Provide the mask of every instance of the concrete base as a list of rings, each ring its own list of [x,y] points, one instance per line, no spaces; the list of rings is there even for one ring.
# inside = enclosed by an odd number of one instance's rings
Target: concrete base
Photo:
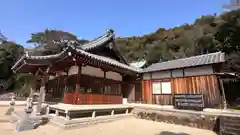
[[[95,118],[87,117],[89,118],[81,118],[77,119],[65,120],[64,118],[58,117],[51,117],[50,119],[50,123],[52,124],[60,127],[66,129],[79,128],[89,126],[95,124],[101,123],[110,122],[121,119],[126,118],[134,117],[131,115],[133,114],[121,114],[123,115],[107,116],[102,116]]]
[[[47,110],[50,120],[50,122],[61,127],[65,128],[69,128],[79,126],[85,126],[91,124],[106,122],[115,120],[120,118],[132,116],[131,112],[133,108],[129,105],[124,105],[120,104],[116,105],[75,105],[63,104],[59,104],[57,105],[50,105]]]
[[[122,103],[124,104],[128,104],[127,98],[123,98],[122,101],[123,99]]]

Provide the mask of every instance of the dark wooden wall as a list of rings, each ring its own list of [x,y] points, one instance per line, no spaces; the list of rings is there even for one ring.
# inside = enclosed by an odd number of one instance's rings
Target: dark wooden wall
[[[176,94],[204,94],[205,106],[207,107],[216,108],[220,106],[221,104],[221,98],[217,78],[215,75],[207,75],[203,76],[184,77],[178,78],[170,78],[172,90],[172,94],[160,95],[153,95],[152,92],[152,82],[157,81],[161,81],[161,79],[157,80],[143,80],[142,83],[142,97],[145,102],[149,103],[165,105],[172,105],[173,103],[173,95]]]
[[[142,99],[142,89],[141,78],[140,78],[136,76],[125,76],[123,79],[123,83],[122,87],[123,91],[122,90],[123,94],[123,97],[128,99],[128,102],[134,102],[141,101]]]

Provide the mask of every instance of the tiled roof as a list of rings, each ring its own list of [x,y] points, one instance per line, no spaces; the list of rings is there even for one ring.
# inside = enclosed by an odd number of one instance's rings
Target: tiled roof
[[[89,42],[82,44],[83,45],[76,44],[76,48],[85,50],[87,51],[96,47],[100,46],[109,41],[113,39],[114,37],[114,33],[109,31],[106,32],[106,33],[99,37]],[[36,55],[36,56],[41,54],[43,52],[47,50],[45,49],[44,45],[40,46],[39,46],[33,49],[26,49],[25,52],[28,52],[32,54],[32,55]]]
[[[87,52],[89,50],[98,46],[102,45],[107,42],[113,39],[114,38],[114,34],[112,30],[108,30],[104,35],[88,43],[84,44],[81,46],[74,46],[76,45],[75,43],[67,44],[60,53],[56,54],[48,55],[42,55],[36,54],[38,55],[33,54],[30,50],[29,54],[27,51],[26,53],[21,59],[16,62],[12,68],[13,71],[21,62],[22,61],[26,59],[28,60],[32,60],[36,62],[36,63],[40,63],[40,61],[35,61],[36,60],[41,60],[41,62],[46,61],[44,62],[49,61],[46,63],[48,63],[65,56],[68,50],[69,51],[76,51],[76,52],[88,57],[102,62],[108,64],[125,69],[138,73],[142,71],[142,69],[133,67],[115,60],[107,57],[101,56]],[[44,50],[43,46],[42,48],[39,48]]]
[[[132,71],[137,72],[141,72],[141,69],[139,68],[132,67],[128,65],[121,63],[113,59],[108,58],[103,56],[96,55],[85,51],[81,49],[76,48],[73,46],[69,46],[67,47],[61,52],[57,54],[42,56],[32,56],[27,53],[23,56],[22,57],[19,61],[18,60],[12,68],[13,71],[18,65],[19,64],[20,64],[22,60],[26,59],[31,60],[44,60],[57,59],[64,56],[65,55],[66,55],[68,49],[70,48],[70,50],[75,50],[76,52],[88,57],[92,58],[93,59],[98,60],[107,64],[108,64],[122,68]]]
[[[88,43],[82,45],[81,48],[81,49],[86,50],[88,50],[94,48],[103,44],[107,42],[113,38],[114,36],[114,34],[112,33],[107,33],[105,34],[101,37]]]
[[[221,52],[215,52],[217,53],[213,53],[201,55],[185,58],[179,59],[163,62],[153,64],[148,67],[144,69],[143,68],[143,72],[148,72],[159,71],[173,69],[189,67],[205,65],[217,63],[220,63],[225,62],[225,54]]]
[[[140,60],[142,61],[138,61],[130,63],[129,65],[133,67],[139,68],[143,67],[146,63],[146,60]]]
[[[102,56],[93,54],[80,49],[76,49],[77,51],[78,52],[86,56],[90,57],[94,59],[99,60],[106,63],[119,67],[133,71],[137,72],[141,72],[142,70],[140,68],[136,68],[125,64],[119,62],[113,59],[111,59],[107,57]]]

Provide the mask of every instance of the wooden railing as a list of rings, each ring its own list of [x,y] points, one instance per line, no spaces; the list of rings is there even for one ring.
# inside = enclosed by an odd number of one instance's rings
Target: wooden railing
[[[83,93],[65,93],[64,96],[64,103],[69,104],[122,104],[122,96],[120,95],[111,95],[99,94]]]

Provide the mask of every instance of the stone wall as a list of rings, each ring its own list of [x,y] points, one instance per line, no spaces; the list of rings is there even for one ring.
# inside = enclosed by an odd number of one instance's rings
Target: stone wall
[[[155,121],[160,122],[164,122],[174,124],[183,125],[193,127],[210,130],[217,132],[219,131],[219,116],[213,115],[194,114],[190,114],[182,113],[158,111],[157,112],[145,111],[140,111],[134,110],[133,113],[133,115],[137,118]]]

